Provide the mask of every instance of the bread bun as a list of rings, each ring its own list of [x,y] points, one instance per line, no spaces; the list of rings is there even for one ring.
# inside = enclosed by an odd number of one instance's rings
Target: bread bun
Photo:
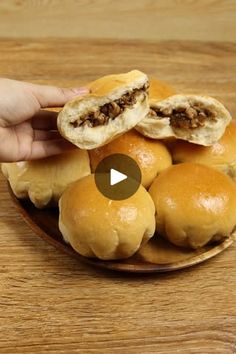
[[[152,100],[158,100],[160,101],[168,97],[176,94],[176,90],[171,86],[166,83],[153,78],[152,77],[149,81],[150,85],[149,90],[149,99]]]
[[[53,206],[57,205],[58,201],[66,187],[72,182],[89,174],[90,174],[90,168],[89,157],[87,151],[76,149],[61,154],[38,160],[13,163],[2,163],[2,171],[9,182],[13,192],[17,198],[29,198],[37,208],[43,208],[49,206]]]
[[[217,241],[230,236],[234,229],[236,224],[236,185],[229,177],[214,169],[200,164],[188,163],[183,163],[171,167],[159,175],[154,181],[150,188],[149,192],[154,202],[156,209],[156,220],[157,232],[168,239],[169,241],[178,246],[197,248],[201,247],[212,241]]]
[[[165,145],[160,142],[149,139],[141,135],[134,130],[130,130],[130,131],[117,138],[111,142],[106,145],[96,149],[89,151],[92,172],[94,172],[99,162],[106,157],[110,155],[118,153],[127,155],[135,160],[138,164],[140,168],[142,175],[142,183],[145,188],[150,186],[150,185],[153,180],[157,175],[159,173],[171,165],[171,158],[170,154]]]
[[[179,140],[177,140],[172,144],[171,148],[173,159],[175,163],[186,162],[192,162],[199,163],[210,166],[216,168],[232,177],[236,182],[236,122],[232,121],[226,128],[225,133],[219,141],[208,147],[196,145],[194,144]]]
[[[134,70],[125,74],[113,75],[106,76],[95,81],[87,85],[92,92],[88,95],[77,97],[66,104],[58,116],[58,128],[62,136],[74,144],[83,149],[92,149],[103,145],[107,143],[135,126],[139,121],[145,117],[149,110],[147,88],[148,90],[148,79],[145,74],[137,70]]]
[[[220,102],[213,98],[205,96],[195,95],[179,95],[181,94],[169,97],[162,101],[156,100],[150,100],[150,110],[148,114],[135,128],[144,135],[154,139],[163,139],[172,137],[188,141],[197,144],[207,146],[211,145],[220,139],[224,132],[226,127],[232,119],[229,112],[226,109]]]
[[[116,201],[110,200],[102,195],[97,189],[95,184],[94,175],[90,175],[70,185],[63,194],[59,202],[60,215],[59,218],[59,228],[66,242],[70,243],[74,250],[80,254],[87,257],[96,257],[105,260],[118,259],[130,257],[138,250],[140,246],[148,241],[153,236],[155,229],[155,209],[154,204],[149,194],[141,185],[135,194],[129,198],[121,201]]]

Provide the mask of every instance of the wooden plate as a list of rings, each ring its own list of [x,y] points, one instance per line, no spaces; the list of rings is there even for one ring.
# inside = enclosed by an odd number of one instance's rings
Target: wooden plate
[[[167,241],[156,235],[133,256],[126,260],[112,261],[103,261],[95,259],[91,259],[81,256],[72,249],[69,245],[64,242],[61,234],[58,228],[58,209],[50,209],[40,210],[34,207],[30,201],[26,200],[17,200],[9,186],[9,192],[11,197],[19,212],[35,233],[42,238],[57,248],[82,261],[93,265],[99,267],[125,272],[144,273],[165,272],[172,271],[192,266],[211,258],[220,253],[231,245],[236,238],[235,233],[229,238],[220,243],[207,246],[196,251],[187,250],[174,246]]]

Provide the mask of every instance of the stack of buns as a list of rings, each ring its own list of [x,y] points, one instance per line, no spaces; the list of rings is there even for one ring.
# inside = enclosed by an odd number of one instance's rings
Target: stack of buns
[[[217,100],[208,96],[177,94],[171,86],[156,80],[148,80],[147,75],[137,70],[128,73],[106,76],[88,84],[90,91],[88,95],[76,98],[65,105],[58,115],[58,129],[62,136],[76,146],[72,152],[34,162],[4,163],[1,168],[9,181],[13,191],[18,198],[30,198],[37,208],[56,206],[59,200],[59,227],[65,241],[71,245],[77,252],[86,257],[95,257],[106,260],[127,258],[131,256],[152,237],[163,237],[176,246],[197,249],[211,242],[219,242],[233,234],[236,223],[236,160],[236,126],[226,108]],[[116,153],[128,155],[136,161],[140,168],[142,175],[141,184],[135,194],[124,200],[111,200],[102,195],[96,187],[94,173],[99,162],[108,156]],[[165,144],[168,138],[172,139],[171,144]]]

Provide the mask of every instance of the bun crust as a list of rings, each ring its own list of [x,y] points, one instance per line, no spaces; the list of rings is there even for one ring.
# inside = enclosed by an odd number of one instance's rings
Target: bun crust
[[[219,171],[203,165],[191,163],[183,163],[171,167],[159,175],[154,181],[150,188],[149,192],[153,199],[157,211],[156,216],[157,232],[168,239],[169,241],[178,246],[197,248],[204,246],[211,241],[223,239],[230,236],[234,229],[236,224],[236,186],[232,180]]]
[[[216,168],[232,177],[236,182],[236,122],[231,120],[231,123],[227,126],[224,134],[219,141],[208,147],[201,146],[178,140],[173,143],[171,147],[171,151],[173,156],[174,163],[187,162],[192,162],[199,163],[210,166]]]
[[[2,172],[8,180],[14,194],[21,199],[29,198],[34,205],[38,208],[44,208],[48,206],[53,206],[57,205],[58,201],[66,187],[72,182],[90,174],[90,168],[89,157],[87,151],[83,151],[78,149],[74,149],[65,153],[38,160],[13,163],[2,163]]]
[[[58,128],[62,136],[77,146],[83,149],[92,149],[103,145],[107,143],[135,126],[139,121],[145,117],[148,112],[148,96],[146,91],[146,87],[148,83],[148,79],[145,74],[136,70],[129,72],[130,73],[115,75],[111,75],[99,79],[87,85],[91,90],[91,94],[76,98],[66,104],[58,116]],[[105,123],[95,125],[94,114],[97,114],[104,105],[108,105],[119,100],[127,94],[135,90],[142,90],[137,92],[135,101],[130,101],[129,105],[119,110],[114,119],[109,118]],[[101,118],[105,120],[108,113],[104,113]],[[84,123],[87,120],[88,125]],[[91,118],[89,121],[89,115]]]
[[[160,101],[165,99],[176,94],[176,90],[171,86],[166,83],[153,78],[151,78],[149,82],[150,83],[149,92],[149,99],[152,100]]]
[[[140,245],[145,243],[153,236],[155,229],[155,210],[153,202],[147,191],[141,186],[134,195],[127,199],[120,201],[115,201],[107,199],[97,190],[94,179],[94,175],[90,175],[70,185],[63,194],[59,202],[60,215],[59,218],[59,227],[66,242],[70,243],[75,250],[82,255],[88,257],[95,257],[106,260],[126,258],[131,256],[139,249]]]
[[[145,188],[149,187],[155,177],[162,171],[168,167],[172,164],[171,160],[171,156],[165,145],[158,141],[147,138],[143,136],[133,129],[119,137],[114,140],[106,145],[96,149],[89,151],[92,172],[94,172],[99,162],[106,157],[110,155],[118,153],[127,155],[134,159],[138,164],[141,170],[142,176],[142,184]]]
[[[220,102],[211,97],[196,95],[175,95],[161,101],[150,100],[150,105],[151,109],[148,114],[135,128],[144,135],[154,139],[163,139],[172,137],[188,141],[197,144],[207,146],[211,145],[220,139],[224,132],[226,127],[232,119],[229,112],[226,109]]]
[[[127,73],[119,74],[115,74],[109,75],[99,78],[96,80],[85,85],[90,89],[91,94],[102,96],[108,96],[113,95],[115,96],[118,92],[118,95],[122,94],[126,91],[142,85],[146,82],[148,82],[147,76],[142,72],[138,70],[133,70]]]

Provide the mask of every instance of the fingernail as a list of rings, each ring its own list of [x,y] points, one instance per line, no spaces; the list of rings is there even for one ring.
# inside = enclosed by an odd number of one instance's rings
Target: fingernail
[[[80,87],[78,88],[72,88],[72,90],[74,93],[80,95],[87,94],[91,91],[87,88],[85,87]]]

